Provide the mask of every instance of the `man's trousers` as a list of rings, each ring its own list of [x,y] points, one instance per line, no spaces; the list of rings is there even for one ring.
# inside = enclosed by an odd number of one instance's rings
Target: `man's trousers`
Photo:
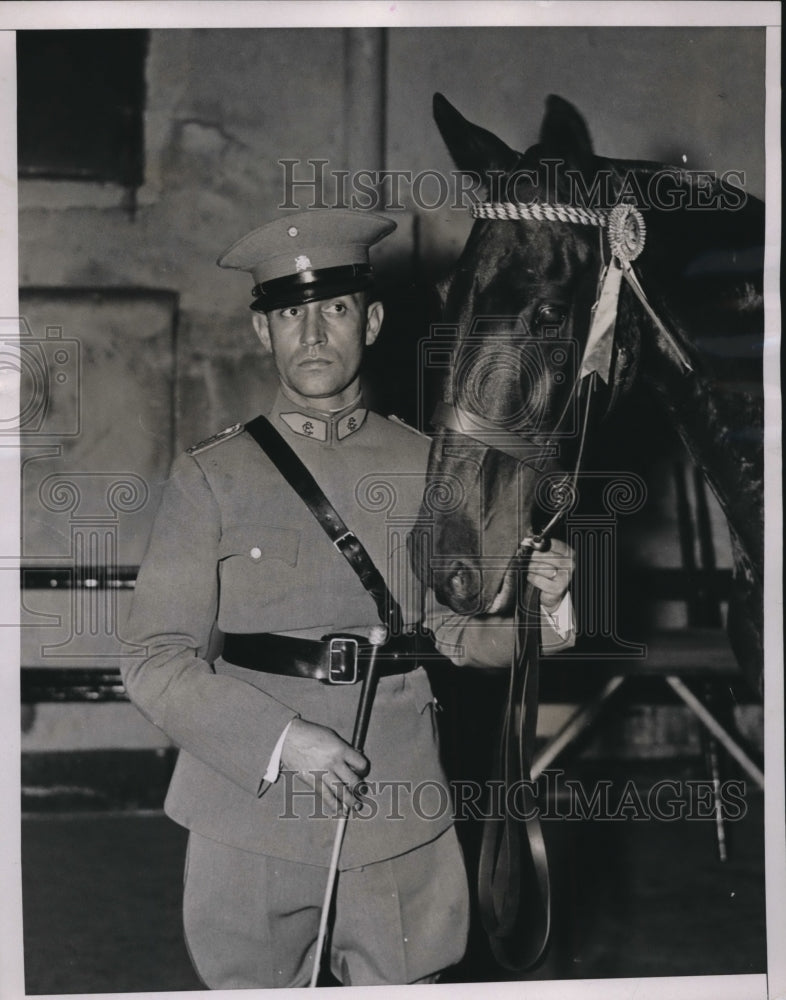
[[[210,989],[229,989],[303,986],[309,983],[328,871],[326,867],[290,862],[233,848],[190,834],[184,893],[184,923],[186,940],[195,970]],[[338,873],[329,964],[333,975],[345,985],[408,984],[429,977],[460,960],[466,948],[469,904],[464,861],[453,827],[431,842],[391,859]]]

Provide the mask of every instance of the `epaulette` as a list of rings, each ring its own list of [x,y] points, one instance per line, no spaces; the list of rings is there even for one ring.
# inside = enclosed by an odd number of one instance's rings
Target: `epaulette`
[[[245,425],[241,423],[237,423],[213,435],[190,447],[185,451],[188,455],[193,456],[241,433],[244,429]]]
[[[414,434],[427,440],[431,440],[430,436],[424,433],[407,423],[403,419],[393,414],[391,414],[386,418]]]

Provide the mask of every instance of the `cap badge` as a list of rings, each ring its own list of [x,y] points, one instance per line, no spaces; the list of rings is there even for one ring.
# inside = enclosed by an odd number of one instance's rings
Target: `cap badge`
[[[298,273],[312,269],[312,264],[309,257],[305,255],[301,255],[295,258],[295,266]]]

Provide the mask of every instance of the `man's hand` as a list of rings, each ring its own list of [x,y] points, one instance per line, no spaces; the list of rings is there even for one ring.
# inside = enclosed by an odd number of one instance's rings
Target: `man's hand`
[[[541,591],[540,603],[542,608],[549,613],[554,613],[560,605],[569,586],[574,570],[574,552],[568,545],[554,538],[548,551],[533,550],[530,560],[527,580]]]
[[[357,801],[354,791],[360,779],[367,774],[370,766],[367,759],[330,729],[295,717],[291,722],[282,748],[281,761],[283,768],[297,772],[320,795],[329,812],[348,812]]]

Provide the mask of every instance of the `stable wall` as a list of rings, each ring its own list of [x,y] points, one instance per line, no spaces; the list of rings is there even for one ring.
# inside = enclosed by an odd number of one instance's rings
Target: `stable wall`
[[[762,197],[764,181],[763,29],[705,28],[432,28],[389,30],[176,30],[151,32],[147,64],[146,177],[130,213],[122,191],[64,182],[26,181],[20,185],[20,281],[23,286],[126,286],[176,291],[179,298],[176,420],[179,446],[254,412],[261,366],[248,319],[248,278],[214,267],[218,252],[249,229],[275,216],[284,197],[282,160],[327,159],[327,170],[393,169],[449,172],[454,169],[431,117],[431,95],[440,90],[469,118],[489,128],[514,147],[525,148],[536,140],[546,95],[554,91],[575,104],[587,120],[598,154],[662,160],[691,168],[746,171],[748,192]],[[432,272],[453,258],[470,223],[466,215],[444,207],[433,213],[419,212],[421,236],[416,242],[404,213],[397,213],[401,229],[384,248],[399,274],[404,256],[414,256],[414,273]]]

